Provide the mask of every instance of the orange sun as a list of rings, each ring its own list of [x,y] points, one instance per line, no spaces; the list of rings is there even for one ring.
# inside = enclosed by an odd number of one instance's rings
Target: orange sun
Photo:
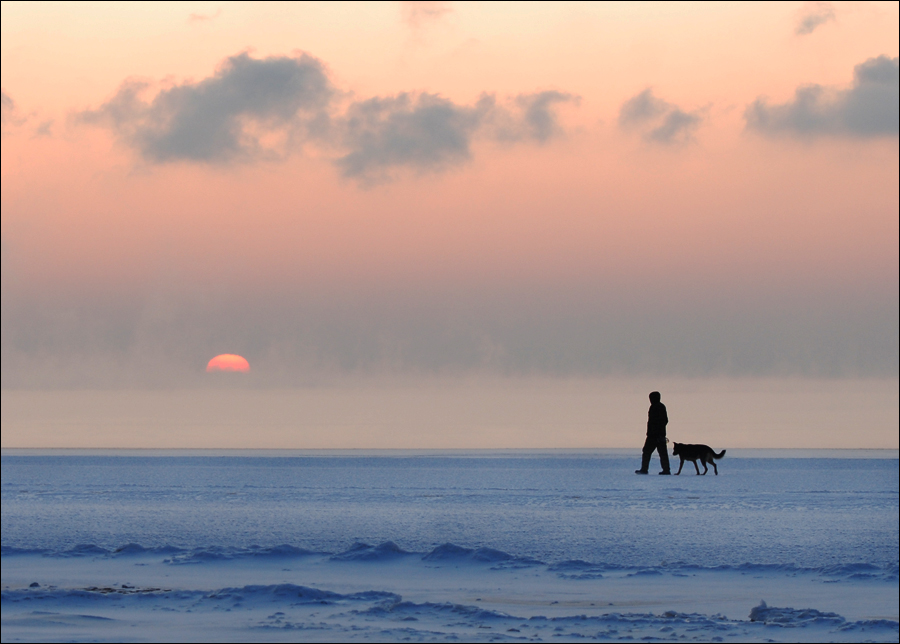
[[[250,367],[248,361],[240,355],[230,354],[220,354],[211,359],[208,363],[206,369],[207,372],[227,371],[236,372],[250,372]]]

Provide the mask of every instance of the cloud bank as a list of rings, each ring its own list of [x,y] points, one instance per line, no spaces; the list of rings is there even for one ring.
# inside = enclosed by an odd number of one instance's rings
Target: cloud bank
[[[793,101],[781,104],[770,104],[765,98],[759,98],[745,110],[747,128],[769,136],[798,136],[805,137],[828,136],[842,136],[862,138],[897,137],[900,118],[900,69],[897,58],[892,59],[884,55],[864,61],[855,67],[853,85],[848,89],[838,89],[815,84],[798,87]]]
[[[226,59],[213,76],[194,82],[186,82],[161,90],[149,99],[142,98],[151,90],[148,82],[127,80],[113,97],[98,108],[77,113],[76,122],[110,128],[118,139],[150,163],[187,162],[218,164],[283,156],[312,143],[331,156],[343,176],[371,181],[389,178],[389,170],[404,167],[420,171],[439,171],[471,159],[471,144],[476,137],[511,143],[530,142],[543,143],[564,133],[555,110],[559,104],[578,101],[572,94],[554,91],[522,94],[503,103],[486,93],[473,105],[462,105],[433,93],[409,93],[358,100],[344,106],[341,102],[343,95],[331,82],[324,63],[312,56],[254,58],[244,53]]]
[[[689,112],[654,95],[652,89],[647,88],[624,103],[620,109],[618,122],[621,128],[628,130],[640,130],[647,141],[668,145],[687,143],[693,139],[694,133],[703,121],[702,110]]]

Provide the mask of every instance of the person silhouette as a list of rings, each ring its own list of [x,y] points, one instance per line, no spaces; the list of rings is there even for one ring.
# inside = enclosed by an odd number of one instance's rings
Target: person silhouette
[[[649,399],[651,403],[648,413],[646,440],[642,449],[642,458],[641,469],[635,471],[636,474],[648,474],[649,463],[654,449],[658,452],[662,469],[659,475],[671,475],[667,449],[666,430],[668,419],[666,407],[661,401],[661,396],[659,392],[655,391],[649,394]]]

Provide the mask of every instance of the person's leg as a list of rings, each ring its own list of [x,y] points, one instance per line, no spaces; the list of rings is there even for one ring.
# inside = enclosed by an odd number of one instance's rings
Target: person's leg
[[[637,472],[647,473],[651,456],[656,446],[655,442],[648,436],[642,449],[642,457],[641,468]]]
[[[659,455],[661,463],[662,471],[666,473],[670,473],[670,466],[665,438],[661,438],[656,445],[656,449]],[[648,458],[648,465],[649,463],[649,456]]]

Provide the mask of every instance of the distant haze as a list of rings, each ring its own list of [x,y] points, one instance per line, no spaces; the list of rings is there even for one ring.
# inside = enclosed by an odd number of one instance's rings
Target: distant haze
[[[142,448],[315,449],[485,449],[632,448],[638,460],[645,432],[649,390],[659,389],[669,414],[668,436],[672,441],[709,444],[717,448],[898,449],[898,380],[735,379],[604,378],[602,379],[524,378],[469,378],[349,380],[287,389],[239,387],[220,380],[215,387],[156,390],[6,390],[2,391],[2,448]]]

